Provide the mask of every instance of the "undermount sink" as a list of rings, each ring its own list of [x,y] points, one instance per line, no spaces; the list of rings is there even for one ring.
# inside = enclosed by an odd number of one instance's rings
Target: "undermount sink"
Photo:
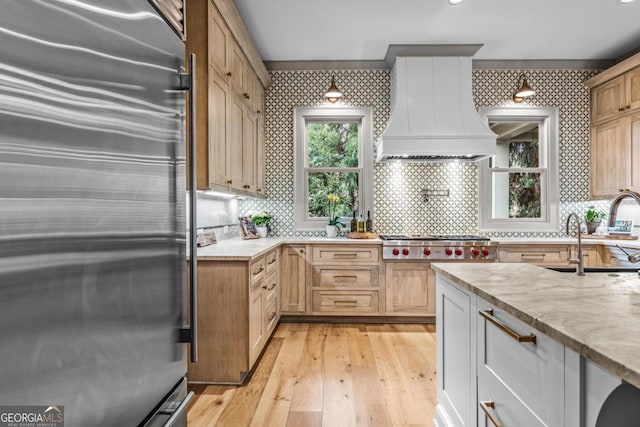
[[[585,267],[584,269],[585,273],[638,273],[640,269],[640,265],[639,267]],[[558,272],[569,273],[576,273],[576,266],[569,266],[567,267],[545,267],[548,269],[553,270]]]

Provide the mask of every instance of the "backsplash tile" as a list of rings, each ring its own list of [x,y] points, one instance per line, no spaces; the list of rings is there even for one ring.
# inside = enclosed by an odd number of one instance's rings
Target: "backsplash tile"
[[[274,217],[272,234],[282,236],[321,236],[325,233],[293,230],[293,106],[327,106],[323,95],[333,75],[344,96],[336,106],[372,106],[374,117],[373,139],[374,143],[387,125],[390,112],[390,70],[357,70],[315,71],[274,71],[270,73],[274,85],[266,92],[266,200],[241,200],[239,213],[264,209],[270,211]],[[387,162],[374,165],[374,230],[380,233],[478,234],[478,172],[475,163],[416,164]],[[586,202],[588,195],[589,145],[589,91],[581,82],[600,72],[596,70],[571,69],[567,70],[526,70],[527,79],[537,93],[534,97],[526,99],[521,106],[557,106],[560,110],[560,215],[562,224],[558,232],[548,233],[517,232],[513,233],[484,233],[492,237],[564,237],[564,219],[570,211],[583,212],[587,204],[595,204],[602,209],[609,209],[606,201]],[[514,106],[511,97],[518,84],[522,70],[480,70],[473,70],[473,95],[476,106]],[[450,190],[450,197],[433,197],[425,203],[420,192],[424,189]]]

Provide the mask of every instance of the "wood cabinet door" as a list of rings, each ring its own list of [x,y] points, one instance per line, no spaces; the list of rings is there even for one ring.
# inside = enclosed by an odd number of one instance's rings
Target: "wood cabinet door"
[[[237,42],[234,38],[231,43],[229,60],[230,74],[230,81],[232,89],[238,94],[241,95],[245,92],[245,81],[244,83],[246,68],[246,61],[245,56]]]
[[[264,335],[263,294],[261,286],[256,286],[249,294],[249,365],[252,366],[256,360],[262,349],[265,336]]]
[[[626,118],[626,126],[627,137],[629,141],[631,153],[630,154],[630,172],[628,186],[631,191],[640,192],[640,112],[632,115]]]
[[[208,1],[208,13],[209,17],[208,26],[208,48],[210,65],[223,76],[224,80],[228,81],[230,72],[229,61],[230,56],[229,52],[231,44],[231,35],[226,23],[213,3]]]
[[[231,94],[229,103],[228,120],[228,154],[230,158],[229,162],[230,188],[234,190],[243,191],[243,161],[244,157],[243,128],[243,123],[244,107],[242,102],[236,94]]]
[[[257,142],[256,134],[257,126],[255,114],[249,110],[249,108],[245,106],[243,110],[243,117],[242,124],[243,128],[242,141],[242,190],[245,192],[255,193],[256,187],[256,171],[255,166]]]
[[[281,273],[280,277],[281,293],[281,305],[283,314],[290,313],[296,313],[298,314],[306,312],[306,249],[304,245],[291,245],[282,247],[281,258]]]
[[[596,198],[610,198],[626,187],[630,166],[629,149],[624,129],[624,118],[592,127],[591,147],[590,151],[591,159],[591,197]]]
[[[209,109],[209,145],[208,149],[209,159],[209,179],[212,186],[226,187],[230,178],[229,167],[229,157],[227,139],[227,121],[229,110],[230,96],[228,84],[210,67],[209,78],[209,97],[208,101]]]
[[[599,123],[616,117],[622,111],[624,111],[625,103],[625,76],[622,75],[600,86],[594,88],[591,92],[591,119],[592,123]]]
[[[428,263],[404,263],[386,262],[386,314],[429,315],[435,315],[434,286],[435,276]]]
[[[640,66],[630,71],[625,74],[625,79],[626,101],[625,109],[630,110],[640,109]]]
[[[256,174],[256,194],[260,196],[266,196],[265,164],[266,158],[265,153],[265,137],[264,135],[265,129],[263,116],[259,113],[257,117],[256,136],[256,164],[255,168]]]

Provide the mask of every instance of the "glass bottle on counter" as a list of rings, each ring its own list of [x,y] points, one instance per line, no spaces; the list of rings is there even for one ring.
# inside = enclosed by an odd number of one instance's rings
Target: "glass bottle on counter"
[[[350,224],[350,231],[352,232],[356,232],[357,230],[357,225],[356,212],[357,211],[353,210],[353,217]]]
[[[362,233],[366,232],[365,231],[365,223],[364,219],[361,214],[358,218],[357,223],[357,232]]]
[[[367,217],[365,225],[366,232],[372,232],[373,228],[372,227],[372,221],[370,215],[370,211],[367,211]]]

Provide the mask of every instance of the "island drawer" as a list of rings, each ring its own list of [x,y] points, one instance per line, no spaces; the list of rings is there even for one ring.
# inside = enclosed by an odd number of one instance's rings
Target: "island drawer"
[[[344,245],[340,247],[334,246],[315,245],[313,248],[312,255],[313,262],[336,262],[340,261],[347,262],[378,262],[379,258],[379,246],[360,246]]]
[[[478,427],[493,427],[497,425],[506,426],[547,427],[551,425],[564,425],[562,424],[550,424],[544,423],[517,397],[506,388],[503,384],[498,381],[494,381],[478,378],[478,403],[477,407],[478,415]]]
[[[379,295],[378,291],[337,291],[315,290],[312,294],[312,303],[313,311],[317,313],[337,313],[346,315],[379,313]]]
[[[355,266],[333,265],[314,265],[312,268],[312,287],[377,287],[379,282],[379,270],[378,266]]]
[[[513,262],[522,262],[540,265],[567,265],[567,261],[569,257],[569,245],[516,245],[502,246],[498,246],[498,257],[500,262],[512,263]]]
[[[553,410],[563,398],[564,364],[564,346],[551,338],[498,308],[478,298],[477,317],[477,359],[478,379],[486,382],[503,384],[547,425],[562,425],[561,419],[557,419]],[[517,424],[521,425],[538,425],[536,424]],[[511,425],[503,420],[504,425]]]

